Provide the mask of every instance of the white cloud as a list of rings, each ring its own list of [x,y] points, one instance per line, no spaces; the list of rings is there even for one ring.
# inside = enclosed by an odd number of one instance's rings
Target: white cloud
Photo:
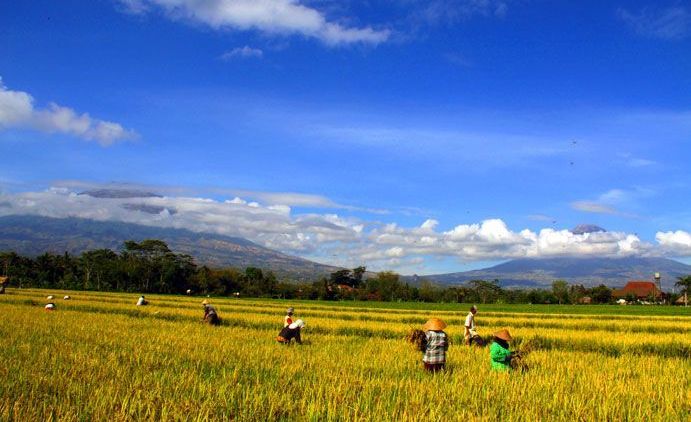
[[[424,21],[431,25],[442,23],[451,24],[468,18],[476,15],[488,17],[496,17],[501,18],[505,16],[508,10],[508,5],[506,1],[496,0],[425,0],[419,2],[421,7],[415,10],[416,19]]]
[[[576,210],[585,212],[607,214],[616,215],[624,217],[636,217],[636,215],[619,210],[620,205],[629,207],[636,206],[639,200],[645,198],[655,195],[655,191],[647,188],[639,187],[627,190],[621,189],[612,189],[601,194],[594,200],[581,200],[572,202],[571,207]]]
[[[375,45],[386,41],[390,35],[389,30],[377,30],[370,27],[355,28],[328,21],[322,13],[311,7],[302,4],[297,0],[126,0],[122,0],[130,12],[146,13],[149,9],[160,8],[171,18],[182,19],[204,24],[214,29],[255,30],[270,34],[297,34],[318,39],[327,45],[339,45],[357,43],[371,44]]]
[[[656,240],[667,253],[673,256],[684,256],[688,257],[691,256],[691,233],[679,230],[678,231],[658,232],[656,235]]]
[[[679,6],[673,6],[666,8],[644,8],[637,13],[622,8],[618,10],[617,14],[620,19],[631,27],[638,34],[646,37],[667,40],[677,40],[685,38],[691,33],[691,13],[685,7]]]
[[[439,230],[437,220],[426,220],[421,225],[407,228],[394,223],[384,224],[331,213],[296,214],[287,204],[264,205],[237,197],[227,200],[188,196],[173,196],[137,198],[138,207],[124,207],[132,198],[98,198],[78,194],[69,188],[59,187],[40,192],[0,193],[0,215],[25,214],[55,217],[76,217],[107,221],[121,221],[153,226],[180,228],[246,238],[268,247],[329,263],[352,266],[364,264],[373,269],[419,269],[425,258],[456,258],[464,262],[534,257],[579,256],[617,257],[639,255],[691,256],[691,235],[684,231],[657,233],[657,246],[643,241],[636,235],[622,232],[604,232],[575,234],[568,230],[545,228],[538,231],[510,229],[501,219],[488,219],[474,224],[460,224],[447,231]],[[145,206],[150,210],[161,209],[159,213],[137,211]]]
[[[28,128],[50,133],[61,133],[92,141],[97,141],[104,147],[120,140],[132,139],[138,137],[135,132],[124,128],[120,124],[92,118],[88,113],[79,114],[72,109],[52,103],[46,108],[40,109],[34,107],[34,98],[26,92],[9,90],[0,80],[0,130],[12,128]]]
[[[220,57],[221,60],[227,61],[231,60],[235,58],[263,58],[263,51],[260,49],[250,47],[246,45],[242,47],[235,48],[229,51],[224,52]]]

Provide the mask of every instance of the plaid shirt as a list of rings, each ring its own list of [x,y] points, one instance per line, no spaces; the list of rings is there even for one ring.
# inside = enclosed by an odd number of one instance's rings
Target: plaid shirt
[[[447,336],[445,332],[441,331],[426,331],[427,347],[423,359],[423,363],[436,364],[441,364],[445,363],[445,357],[448,346]]]

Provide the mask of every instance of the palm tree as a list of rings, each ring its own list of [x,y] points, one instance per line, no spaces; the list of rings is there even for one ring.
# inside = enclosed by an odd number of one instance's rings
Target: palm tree
[[[679,280],[675,283],[675,285],[680,287],[681,291],[684,295],[685,306],[688,306],[688,293],[691,289],[691,275],[687,275],[687,276],[680,277],[676,278]]]

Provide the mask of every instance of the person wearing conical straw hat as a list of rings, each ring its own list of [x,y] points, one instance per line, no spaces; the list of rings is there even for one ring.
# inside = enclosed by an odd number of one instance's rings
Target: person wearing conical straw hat
[[[426,341],[426,345],[423,357],[423,362],[425,370],[432,372],[436,372],[444,369],[446,361],[446,352],[449,346],[447,334],[443,330],[448,326],[445,322],[437,318],[431,318],[424,324],[422,329],[425,333]]]
[[[286,312],[286,316],[284,318],[284,328],[288,326],[293,323],[292,317],[294,312],[294,308],[293,307],[289,307]]]
[[[214,307],[210,303],[207,299],[202,301],[202,306],[204,309],[204,314],[203,321],[211,325],[220,325],[220,318],[217,313]]]
[[[508,330],[506,329],[502,329],[493,334],[494,337],[490,349],[491,368],[494,370],[503,371],[509,371],[512,357],[512,353],[509,349],[509,343],[513,340]]]

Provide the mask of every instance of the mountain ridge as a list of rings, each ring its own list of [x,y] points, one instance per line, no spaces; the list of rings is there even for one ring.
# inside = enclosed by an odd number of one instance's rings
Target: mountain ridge
[[[604,284],[610,287],[621,287],[631,280],[642,280],[653,281],[654,272],[660,273],[663,290],[671,290],[677,277],[691,274],[691,266],[666,258],[642,257],[601,258],[585,257],[558,257],[554,258],[534,258],[516,259],[485,269],[423,276],[419,276],[419,280],[428,280],[444,285],[458,285],[474,279],[493,280],[497,279],[503,287],[523,287],[548,288],[554,280],[561,279],[573,284],[582,284],[587,287]]]
[[[173,251],[193,256],[197,264],[215,267],[237,267],[241,268],[252,266],[273,271],[278,275],[287,276],[300,281],[307,281],[340,269],[282,253],[262,246],[243,238],[198,232],[177,228],[163,228],[122,222],[100,221],[78,218],[57,218],[23,215],[0,216],[0,250],[10,250],[26,256],[36,256],[46,252],[79,254],[87,250],[106,248],[119,252],[125,240],[159,239],[166,242]]]

